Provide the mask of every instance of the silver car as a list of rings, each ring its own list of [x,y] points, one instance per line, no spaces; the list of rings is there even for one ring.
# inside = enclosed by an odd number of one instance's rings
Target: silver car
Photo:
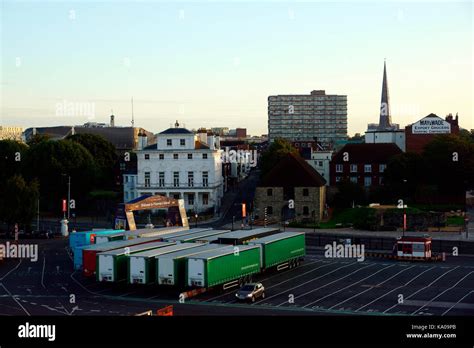
[[[265,291],[264,286],[260,283],[248,283],[250,284],[245,284],[241,289],[237,291],[236,296],[237,299],[243,301],[248,301],[255,302],[256,299],[260,297],[265,299]]]

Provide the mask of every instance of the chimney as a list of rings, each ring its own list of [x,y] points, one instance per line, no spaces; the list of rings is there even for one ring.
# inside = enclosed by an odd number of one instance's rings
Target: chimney
[[[115,127],[114,118],[115,118],[114,115],[111,115],[110,118],[110,127]]]

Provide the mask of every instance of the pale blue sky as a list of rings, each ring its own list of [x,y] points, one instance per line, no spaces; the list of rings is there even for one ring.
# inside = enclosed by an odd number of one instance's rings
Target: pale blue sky
[[[324,89],[328,94],[348,94],[349,134],[365,131],[368,122],[378,122],[383,62],[386,57],[393,121],[405,126],[432,112],[444,117],[448,113],[459,112],[461,127],[473,129],[473,6],[471,2],[337,2],[209,2],[173,3],[156,1],[138,2],[42,2],[3,1],[1,21],[1,103],[0,124],[25,126],[80,124],[88,121],[107,122],[112,108],[118,125],[130,125],[131,114],[130,97],[134,97],[135,124],[155,132],[162,130],[178,119],[189,128],[217,126],[246,127],[251,134],[267,134],[267,99],[268,95],[309,93],[312,89]],[[78,106],[93,105],[95,116],[81,115],[76,117],[57,113],[57,105],[66,101]]]

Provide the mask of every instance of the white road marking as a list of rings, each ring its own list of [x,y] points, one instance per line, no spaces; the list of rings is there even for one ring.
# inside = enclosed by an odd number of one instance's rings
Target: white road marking
[[[332,306],[328,309],[333,309],[333,308],[338,306],[348,301],[365,293],[371,290],[373,290],[373,287],[371,287],[351,297]],[[387,279],[375,285],[375,287],[377,287],[383,284],[397,276],[401,273],[402,273],[416,266],[414,265],[412,266],[404,269],[400,271],[394,275]]]
[[[342,291],[355,285],[360,283],[369,278],[389,268],[396,266],[395,264],[383,268],[372,274],[354,283],[340,289],[334,292],[324,296],[315,301],[309,303],[302,307],[307,307],[312,305],[326,298]],[[310,293],[315,291],[319,289],[317,288],[307,293]],[[332,282],[333,283],[339,280],[345,278],[343,277]],[[332,284],[331,283],[327,284],[326,284],[320,288],[324,287],[330,284]],[[347,275],[346,277],[350,276],[351,274]],[[359,272],[357,271],[352,274]],[[297,296],[300,297],[302,296]]]
[[[3,284],[4,283],[0,283],[0,284],[11,298],[19,305],[28,316],[32,316],[31,315],[20,302],[17,298],[13,296]]]
[[[44,280],[45,264],[45,258],[44,256],[43,261],[42,273],[41,278],[41,285],[44,286],[42,287],[46,289],[45,285],[44,284]]]
[[[395,288],[381,296],[368,303],[363,306],[358,308],[356,311],[356,312],[379,300],[384,297],[397,290],[403,287],[405,287],[422,275],[427,272],[435,268],[434,266],[426,270],[419,274],[403,285]]]
[[[404,299],[408,299],[412,297],[421,291],[426,289],[443,277],[449,273],[460,267],[461,266],[457,266],[439,276],[427,286],[423,288],[421,288]],[[398,303],[394,305],[385,310],[383,313],[385,313],[394,308],[398,306],[399,305]]]
[[[305,285],[316,280],[321,278],[325,276],[333,273],[341,269],[348,267],[356,263],[355,261],[354,263],[336,268],[336,269],[322,275],[300,284],[297,286],[289,289],[280,293],[276,294],[272,296],[267,297],[263,300],[259,302],[261,302],[265,301],[269,299],[280,295],[284,293],[290,292],[295,289]],[[332,264],[328,264],[327,266],[331,265]],[[317,267],[320,268],[325,266],[320,266],[322,267]]]
[[[451,307],[441,314],[441,316],[444,316],[446,314],[462,301],[462,300],[468,296],[472,293],[474,293],[474,290],[472,290],[469,292],[459,300],[452,306]]]
[[[443,291],[434,297],[429,301],[423,305],[423,306],[411,313],[411,315],[414,315],[421,310],[427,306],[431,303],[437,298],[441,296],[441,295],[454,288],[461,282],[466,278],[473,273],[474,273],[474,271],[472,271],[470,272],[458,281],[453,285],[447,289]]]
[[[3,281],[8,275],[19,267],[23,260],[24,259],[20,259],[19,263],[12,269],[8,272],[1,278],[0,277],[0,281]]]

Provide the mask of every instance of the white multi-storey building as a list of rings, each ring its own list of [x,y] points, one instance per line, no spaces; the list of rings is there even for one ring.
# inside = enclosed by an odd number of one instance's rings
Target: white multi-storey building
[[[223,195],[223,185],[221,153],[219,137],[205,133],[196,134],[184,128],[180,128],[177,122],[174,127],[157,134],[157,143],[150,146],[145,146],[137,152],[137,170],[136,179],[131,175],[124,176],[124,188],[127,187],[127,193],[124,189],[124,196],[129,195],[129,200],[145,194],[158,194],[179,199],[184,199],[186,209],[198,213],[210,210],[217,212],[220,207],[221,199]]]
[[[311,165],[326,181],[326,186],[329,186],[330,176],[330,162],[332,158],[333,151],[315,151],[311,150],[311,159],[306,159],[307,163]]]

